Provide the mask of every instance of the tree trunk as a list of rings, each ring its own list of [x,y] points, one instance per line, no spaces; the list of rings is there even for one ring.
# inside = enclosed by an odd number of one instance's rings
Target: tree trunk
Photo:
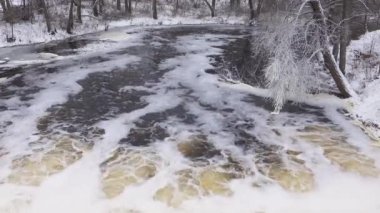
[[[103,14],[104,4],[105,6],[104,0],[98,0],[99,9],[99,13],[102,14]]]
[[[325,65],[335,82],[338,89],[341,93],[344,98],[355,96],[355,92],[351,88],[347,80],[341,71],[331,52],[329,48],[329,37],[327,33],[328,32],[327,21],[321,4],[319,0],[310,0],[309,3],[314,13],[314,18],[316,22],[319,26],[322,51],[323,56]]]
[[[33,17],[34,19],[33,12],[33,0],[29,0],[28,3],[28,9],[30,17],[31,24],[33,24]]]
[[[264,0],[258,0],[258,2],[256,10],[254,14],[254,18],[258,18],[260,16],[263,5]]]
[[[339,51],[339,47],[340,41],[339,43],[340,32],[339,28],[336,25],[337,22],[338,24],[341,20],[341,6],[338,2],[331,5],[329,10],[328,13],[329,14],[328,21],[329,34],[331,34],[330,38],[331,40],[330,42],[332,43],[333,47],[332,53],[334,57],[335,61],[338,61]]]
[[[253,5],[253,0],[248,0],[249,7],[250,13],[250,20],[253,20],[255,16],[255,11]]]
[[[22,0],[22,18],[23,20],[27,20],[28,18],[28,16],[26,8],[26,0]]]
[[[11,32],[12,40],[15,41],[14,32],[14,25],[12,21],[11,26]]]
[[[46,6],[45,0],[40,0],[40,4],[43,8],[43,11],[47,27],[48,32],[51,32],[52,31],[51,22],[50,16],[47,5]]]
[[[117,0],[117,10],[121,10],[121,0]]]
[[[70,4],[69,15],[68,22],[66,30],[68,34],[72,34],[73,26],[74,26],[73,21],[74,23],[73,18],[73,14],[74,0],[71,0]]]
[[[76,8],[77,10],[76,12],[77,16],[77,21],[78,23],[82,23],[82,10],[81,12],[82,6],[82,0],[77,0],[76,2],[77,6],[76,4],[77,8]]]
[[[132,0],[129,0],[128,3],[129,14],[131,17],[132,13]]]
[[[215,12],[216,0],[212,0],[212,12],[211,16],[214,17],[215,17]]]
[[[125,8],[125,12],[128,17],[129,14],[129,5],[128,0],[125,0],[124,3]]]
[[[124,1],[125,5],[125,12],[127,16],[131,16],[132,14],[132,1],[130,0],[126,0]]]
[[[341,93],[344,98],[348,98],[353,96],[352,92],[350,91],[348,83],[346,79],[340,69],[333,56],[328,48],[329,47],[325,47],[322,53],[323,53],[323,57],[324,59],[325,65],[328,69],[329,70],[331,75],[335,82],[337,87]]]
[[[175,15],[177,15],[179,8],[179,0],[176,0],[175,13]]]
[[[93,0],[93,6],[92,4],[93,10],[93,14],[96,18],[97,17],[99,16],[98,7],[97,0]]]
[[[153,19],[158,19],[157,12],[157,0],[153,0],[152,6],[153,14]]]
[[[352,0],[343,0],[343,5],[342,16],[343,26],[341,32],[340,43],[340,47],[339,66],[340,69],[345,75],[346,61],[347,47],[349,43],[350,38],[350,23],[349,18],[351,18],[352,11],[351,13],[352,5]]]
[[[14,15],[12,9],[12,7],[9,0],[5,0],[5,4],[6,10],[4,10],[3,14],[3,18],[5,21],[10,23],[13,24]]]
[[[332,53],[334,57],[335,60],[338,61],[339,49],[339,43],[335,41],[335,43],[333,43],[333,53]]]
[[[211,5],[208,1],[209,0],[204,0],[204,1],[207,5],[209,8],[211,12],[211,17],[215,17],[215,8],[216,0],[212,0],[212,1]]]

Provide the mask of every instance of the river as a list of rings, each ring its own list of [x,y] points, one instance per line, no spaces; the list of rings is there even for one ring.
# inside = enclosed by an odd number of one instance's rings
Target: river
[[[380,213],[380,151],[365,134],[346,117],[341,107],[329,103],[318,105],[288,103],[280,114],[273,115],[271,101],[229,79],[238,77],[249,79],[251,85],[259,90],[264,84],[260,69],[264,60],[249,56],[253,29],[240,26],[207,25],[143,28],[121,28],[50,43],[6,48],[0,49],[0,58],[7,56],[12,60],[0,69],[0,212],[67,213],[175,212],[304,213]]]

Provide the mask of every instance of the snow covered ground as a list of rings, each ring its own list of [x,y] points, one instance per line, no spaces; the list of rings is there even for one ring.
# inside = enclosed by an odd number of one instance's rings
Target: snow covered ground
[[[360,120],[369,134],[373,135],[378,141],[380,138],[380,63],[380,30],[367,33],[358,40],[352,41],[348,49],[347,71],[347,75],[352,85],[359,95],[360,99],[353,109],[354,116]]]

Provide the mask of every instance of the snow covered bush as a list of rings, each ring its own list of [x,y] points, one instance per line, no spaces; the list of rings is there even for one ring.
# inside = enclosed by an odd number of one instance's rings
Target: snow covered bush
[[[360,94],[362,89],[364,89],[367,83],[372,81],[378,79],[380,75],[380,33],[377,31],[363,35],[358,41],[352,41],[348,49],[348,54],[347,75],[352,83],[355,90],[357,90]]]

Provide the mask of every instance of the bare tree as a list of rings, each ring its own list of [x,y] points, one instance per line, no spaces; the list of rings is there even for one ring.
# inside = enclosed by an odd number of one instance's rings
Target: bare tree
[[[153,19],[157,19],[158,18],[157,13],[157,0],[152,0],[152,5],[153,15]]]
[[[10,23],[12,20],[13,22],[14,15],[13,13],[11,4],[9,0],[0,0],[1,7],[3,8],[3,12],[4,16],[3,15],[4,20]]]
[[[26,0],[22,0],[22,19],[24,20],[28,20],[29,18],[29,16],[26,4]]]
[[[104,0],[98,0],[99,12],[101,14],[103,14],[104,11],[102,10],[104,10],[105,2]]]
[[[69,15],[67,27],[66,29],[67,33],[72,34],[73,26],[74,28],[73,14],[74,0],[71,0],[70,2]]]
[[[10,37],[7,33],[6,37],[6,41],[10,43],[15,42],[16,39],[14,35],[14,26],[16,14],[15,8],[10,5],[9,1],[7,1],[6,6],[7,8],[5,12],[4,10],[4,20],[10,24],[11,28],[11,35]]]
[[[260,16],[264,1],[265,0],[258,0],[256,1],[252,0],[248,0],[248,4],[250,11],[250,18],[251,20],[255,18],[258,18]]]
[[[92,0],[92,4],[93,14],[96,18],[97,17],[99,16],[98,5],[99,4],[98,1],[100,0]]]
[[[130,0],[126,0],[124,1],[125,5],[125,13],[129,16],[133,15],[132,14],[132,1]]]
[[[117,0],[117,10],[121,10],[121,0]]]
[[[342,11],[341,4],[338,2],[333,2],[330,6],[328,13],[329,34],[331,34],[331,42],[333,46],[333,55],[335,60],[338,60],[339,50],[340,41],[339,43],[340,34],[340,30],[341,14],[342,14],[341,9]]]
[[[347,47],[349,43],[350,37],[350,19],[352,16],[352,8],[353,4],[352,0],[343,0],[342,17],[343,26],[341,32],[340,42],[339,67],[342,72],[345,73],[346,61]]]
[[[132,0],[128,0],[128,9],[129,15],[132,15]]]
[[[208,0],[204,0],[204,1],[207,5],[209,8],[211,13],[211,17],[215,17],[215,12],[216,0],[211,0],[211,5]]]
[[[176,0],[175,9],[175,13],[174,11],[175,15],[177,15],[179,8],[179,0]]]
[[[256,18],[260,16],[261,12],[261,11],[263,7],[264,0],[257,0],[257,6],[256,8],[254,17]]]
[[[125,7],[125,12],[128,16],[129,12],[128,14],[129,10],[129,5],[128,0],[126,0],[124,1]]]
[[[231,11],[235,11],[240,8],[241,2],[240,0],[230,0],[230,9]]]
[[[45,1],[46,0],[39,0],[39,2],[42,7],[44,15],[47,28],[48,32],[52,32],[51,18],[49,12],[48,7]]]
[[[7,8],[4,0],[0,0],[0,4],[2,8],[3,11],[6,12]]]
[[[12,6],[10,2],[10,0],[5,0],[6,5],[7,9],[10,9]]]
[[[34,15],[33,12],[33,8],[34,4],[33,6],[33,0],[28,0],[28,11],[31,23],[33,23],[33,19]]]
[[[77,9],[77,19],[78,23],[82,23],[82,0],[78,0],[75,2],[73,3],[76,3]]]
[[[250,11],[250,20],[253,20],[255,16],[255,12],[253,2],[253,0],[248,0],[248,3]]]

